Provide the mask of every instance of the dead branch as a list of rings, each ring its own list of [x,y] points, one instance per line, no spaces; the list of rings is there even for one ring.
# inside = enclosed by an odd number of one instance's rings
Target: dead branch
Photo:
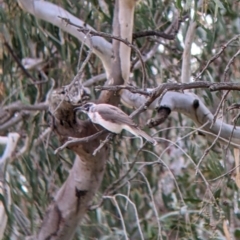
[[[131,92],[149,97],[148,102],[149,103],[146,103],[145,107],[147,107],[157,98],[161,96],[164,92],[169,91],[181,91],[189,89],[197,89],[199,88],[204,89],[209,89],[210,91],[227,90],[240,90],[240,84],[238,83],[228,82],[214,83],[202,81],[195,81],[197,82],[183,83],[170,83],[172,82],[160,84],[158,87],[151,89],[144,90],[131,85],[103,86],[97,86],[96,89],[99,90],[105,90],[110,91],[117,92],[121,90],[127,90]]]

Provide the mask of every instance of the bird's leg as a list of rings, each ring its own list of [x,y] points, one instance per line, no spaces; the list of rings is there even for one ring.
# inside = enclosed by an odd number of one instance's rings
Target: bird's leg
[[[143,139],[140,135],[139,138],[141,143],[140,148],[144,147],[143,146]]]
[[[115,136],[118,134],[113,133],[109,133],[111,134],[108,134],[107,138],[109,141],[113,141]]]

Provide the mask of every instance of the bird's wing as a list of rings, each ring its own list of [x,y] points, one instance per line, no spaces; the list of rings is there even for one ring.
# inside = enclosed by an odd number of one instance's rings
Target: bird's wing
[[[96,110],[97,110],[104,120],[114,123],[119,124],[126,124],[130,126],[137,126],[129,116],[120,109],[114,106],[107,104],[100,104],[96,106]]]

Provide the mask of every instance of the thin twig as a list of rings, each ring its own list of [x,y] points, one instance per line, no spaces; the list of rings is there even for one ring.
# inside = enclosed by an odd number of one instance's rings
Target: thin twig
[[[52,114],[58,110],[63,102],[64,102],[64,97],[66,96],[70,99],[72,98],[69,96],[69,92],[70,92],[73,85],[78,81],[80,82],[80,88],[82,89],[83,87],[81,81],[79,81],[81,78],[81,76],[83,72],[84,68],[88,62],[91,56],[92,50],[92,49],[91,47],[86,58],[82,64],[81,67],[73,79],[70,84],[63,87],[64,89],[64,96],[57,106],[54,110],[54,112]]]
[[[208,179],[207,181],[216,181],[228,175],[238,168],[240,167],[240,165],[238,165],[234,167],[225,173],[217,177],[212,179]],[[200,182],[199,180],[198,182]]]
[[[98,152],[107,144],[114,135],[114,133],[110,133],[110,135],[109,133],[105,140],[101,142],[101,143],[94,151],[92,155],[95,156],[97,153]]]
[[[96,86],[95,89],[98,90],[117,91],[116,92],[123,89],[126,89],[134,93],[138,93],[144,95],[149,96],[149,92],[145,91],[147,90],[140,89],[136,87],[128,85],[117,85],[113,86]]]
[[[95,31],[89,29],[78,25],[71,22],[68,18],[64,18],[59,16],[59,18],[60,18],[66,22],[68,24],[77,27],[80,32],[87,33],[94,36],[100,36],[102,37],[114,39],[119,41],[125,44],[129,47],[133,49],[138,55],[139,58],[141,62],[143,74],[143,86],[145,87],[147,75],[144,61],[143,60],[141,53],[137,47],[133,44],[131,43],[127,40],[120,37],[109,34],[103,32]]]
[[[125,235],[125,240],[128,240],[128,236],[126,228],[124,221],[124,217],[123,216],[120,208],[118,203],[116,199],[116,197],[111,197],[111,199],[116,207],[119,214],[123,229],[124,237]]]
[[[186,15],[180,18],[179,15],[178,11],[175,12],[175,17],[176,17],[166,30],[164,32],[169,35],[174,35],[176,36],[179,31],[181,24],[184,20],[188,18],[188,15]],[[155,44],[153,47],[146,52],[144,54],[143,58],[144,62],[148,61],[150,59],[155,55],[158,50],[159,44]],[[137,59],[137,60],[132,62],[131,70],[136,69],[138,69],[141,62]]]
[[[141,38],[144,37],[155,36],[170,40],[174,40],[176,36],[175,34],[166,34],[165,32],[161,32],[153,30],[144,30],[146,31],[142,31],[134,33],[133,34],[133,39]]]
[[[213,118],[210,128],[212,128],[212,127],[215,122],[217,118],[218,112],[219,114],[220,108],[221,108],[223,103],[225,100],[227,96],[230,91],[229,90],[225,92],[221,100],[215,113],[213,117]]]
[[[234,117],[232,121],[233,121],[233,126],[229,139],[228,143],[225,149],[228,149],[231,143],[231,142],[233,135],[234,131],[236,128],[237,121],[240,115],[240,113],[235,117]]]
[[[68,88],[69,91],[73,85],[78,81],[80,82],[81,88],[82,86],[82,82],[80,81],[81,77],[82,74],[84,69],[90,58],[92,53],[92,49],[94,48],[90,47],[88,53],[88,54],[77,73],[69,85],[65,86]],[[86,36],[90,35],[89,34],[87,31]],[[91,44],[91,41],[90,42]]]
[[[164,90],[171,91],[176,90],[181,91],[189,89],[194,89],[203,88],[211,90],[209,91],[228,90],[235,90],[239,91],[240,89],[240,83],[232,82],[225,82],[213,83],[205,81],[195,81],[197,82],[183,83],[175,83],[170,82],[161,84],[157,87],[150,90],[152,91],[143,90],[143,89],[128,85],[105,86],[98,86],[95,88],[99,90],[118,91],[124,89],[126,89],[130,91],[130,92],[137,93],[148,96],[156,95],[154,96],[156,97],[160,96],[163,92]]]
[[[240,85],[239,83],[229,82],[221,82],[217,83],[213,83],[211,84],[213,85],[209,86],[209,90],[211,91],[226,90],[235,90],[239,91],[240,89]]]
[[[175,145],[185,154],[195,167],[197,166],[195,162],[192,159],[182,148],[172,141],[168,140],[169,139],[162,138],[163,141],[169,142],[173,144],[174,145]],[[204,176],[201,171],[198,171],[198,172],[200,176],[203,180],[206,186],[209,191],[210,194],[212,198],[216,201],[216,200],[212,191],[210,188],[209,184]],[[159,157],[160,161],[162,156],[164,152],[164,150]],[[162,162],[163,165],[166,166],[168,166],[164,163],[166,162]],[[206,122],[202,127],[207,124]]]
[[[120,187],[118,186],[124,178],[126,178],[130,172],[131,172],[135,165],[135,164],[138,160],[138,155],[141,150],[142,149],[144,145],[139,149],[138,148],[137,154],[136,152],[135,158],[131,164],[130,168],[120,177],[116,180],[110,185],[108,186],[106,190],[105,190],[103,195],[107,195],[112,194],[112,192],[122,187],[120,185]],[[89,210],[93,210],[97,208],[102,205],[103,201],[103,199],[101,199],[101,201],[96,205],[90,207]]]
[[[137,210],[136,205],[125,195],[118,193],[120,194],[116,194],[113,196],[104,196],[105,199],[108,198],[112,199],[117,197],[118,196],[123,197],[131,204],[134,209],[136,220],[137,225],[141,239],[142,240],[144,240],[144,236],[142,230],[141,231],[140,221]]]
[[[24,119],[22,118],[27,118],[29,116],[29,112],[28,111],[25,111],[18,113],[18,115],[12,118],[7,122],[1,125],[0,127],[0,131],[10,130],[9,129],[10,127],[22,121]]]
[[[100,131],[92,135],[82,138],[70,138],[72,139],[66,142],[61,146],[57,148],[54,152],[54,154],[56,154],[60,151],[69,146],[73,144],[76,144],[85,142],[89,142],[94,140],[104,133],[106,133],[106,130],[101,130],[103,131]]]
[[[228,70],[229,72],[230,66],[238,55],[240,54],[240,48],[232,57],[229,61],[224,71],[224,80],[222,81],[226,82],[227,74]]]
[[[230,44],[234,41],[238,40],[240,36],[240,34],[239,34],[235,36],[226,43],[227,44],[222,45],[222,46],[218,52],[212,57],[210,58],[205,66],[202,70],[196,77],[194,80],[195,80],[195,81],[201,77],[204,71],[208,68],[210,64],[216,60]]]
[[[37,83],[37,81],[26,69],[22,64],[18,57],[16,55],[13,50],[7,42],[5,40],[4,44],[8,50],[9,52],[12,56],[16,62],[19,67],[23,72],[31,81],[34,85],[36,81]]]
[[[221,132],[222,128],[223,120],[221,123],[221,126],[219,130],[218,134],[210,146],[206,149],[205,149],[204,153],[200,159],[196,166],[196,171],[195,175],[197,175],[197,172],[201,172],[200,171],[199,169],[202,162],[205,158],[209,152],[213,147],[216,143],[220,137]]]
[[[149,194],[151,198],[152,203],[151,205],[153,206],[153,210],[155,214],[158,227],[158,239],[163,240],[162,236],[162,232],[161,228],[160,221],[158,221],[159,217],[158,211],[156,207],[156,205],[154,199],[154,195],[151,189],[150,183],[149,182],[147,178],[143,172],[140,172],[140,174],[143,178],[146,183],[149,193]]]

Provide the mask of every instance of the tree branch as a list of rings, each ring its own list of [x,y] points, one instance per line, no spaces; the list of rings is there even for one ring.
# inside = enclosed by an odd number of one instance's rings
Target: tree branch
[[[194,39],[196,31],[197,24],[195,21],[191,21],[189,26],[187,32],[184,44],[185,45],[184,50],[182,57],[183,57],[182,63],[181,76],[181,81],[182,83],[191,81],[190,80],[191,72],[191,51],[192,43]]]
[[[81,33],[74,27],[65,23],[61,18],[65,18],[69,19],[73,23],[79,26],[84,26],[93,31],[95,30],[91,26],[87,25],[81,20],[80,20],[67,11],[61,7],[52,3],[46,1],[28,0],[17,0],[21,8],[29,13],[33,14],[37,18],[42,19],[53,24],[53,25],[57,26],[64,31],[69,33],[74,36],[79,40],[84,43],[89,47],[91,47],[91,43],[92,42],[93,51],[101,60],[104,66],[107,76],[109,76],[111,65],[112,48],[111,44],[101,37],[95,36],[91,38],[91,42],[90,41],[89,39],[85,39],[85,34]]]
[[[130,70],[130,58],[131,48],[124,43],[121,42],[117,39],[113,39],[113,54],[111,64],[112,62],[111,68],[111,72],[110,76],[105,84],[107,86],[126,84],[129,78]],[[126,39],[127,42],[131,43],[132,41],[133,22],[134,12],[136,1],[132,0],[116,0],[114,9],[113,32],[112,36],[118,36],[122,39]],[[113,92],[107,91],[103,91],[100,95],[98,102],[101,103],[101,102],[108,103],[115,105],[119,102],[119,95],[113,95]]]
[[[197,126],[201,126],[204,125],[203,130],[209,133],[209,138],[213,139],[213,137],[219,135],[219,139],[226,144],[231,140],[231,145],[239,147],[240,145],[240,128],[229,124],[223,123],[223,121],[218,119],[214,122],[214,116],[209,110],[195,94],[191,93],[183,94],[185,93],[173,92],[170,91],[165,93],[159,103],[159,98],[157,98],[148,106],[152,109],[157,107],[159,110],[164,109],[164,110],[168,109],[169,114],[174,111],[181,113],[192,119]],[[149,102],[145,96],[138,94],[134,94],[126,90],[122,90],[122,97],[127,104],[139,109],[146,104],[146,106]],[[166,119],[166,116],[163,118]]]
[[[220,57],[223,52],[232,42],[236,41],[240,38],[240,34],[239,34],[235,36],[226,43],[223,45],[222,46],[218,52],[212,57],[209,59],[207,63],[202,70],[198,74],[194,80],[196,81],[197,80],[201,78],[202,76],[202,75],[212,62],[213,62],[218,58]]]
[[[126,85],[106,86],[96,86],[95,89],[100,90],[116,91],[123,90],[123,89],[128,90],[133,93],[138,93],[142,95],[149,96],[149,97],[154,95],[155,98],[159,97],[163,92],[164,91],[169,91],[174,90],[181,91],[189,89],[196,89],[200,88],[202,89],[207,88],[211,91],[224,90],[240,90],[240,85],[239,83],[229,82],[219,83],[215,83],[200,81],[195,81],[197,82],[183,83],[170,83],[172,82],[160,84],[159,86],[154,89],[148,89],[146,90],[138,88],[134,86],[129,85],[125,86]]]
[[[179,14],[177,10],[175,12],[175,17],[173,21],[169,27],[163,32],[168,35],[173,35],[175,38],[180,28],[182,21],[183,21],[188,17],[186,16],[185,16],[182,18],[179,17]],[[144,54],[143,59],[144,63],[145,62],[152,58],[156,53],[158,49],[159,45],[160,44],[155,44],[148,52]],[[140,60],[133,62],[131,69],[139,69],[141,65],[141,64]],[[156,40],[160,40],[159,38]]]

